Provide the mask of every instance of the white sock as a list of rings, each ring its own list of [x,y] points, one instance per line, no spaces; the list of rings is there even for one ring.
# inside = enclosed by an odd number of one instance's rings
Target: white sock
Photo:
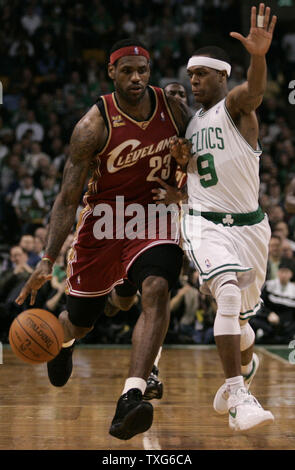
[[[72,346],[75,341],[75,338],[67,342],[62,344],[62,347],[65,348]]]
[[[157,368],[158,366],[158,364],[161,356],[162,348],[161,346],[154,362],[154,364]]]
[[[242,365],[241,367],[241,371],[243,375],[244,376],[245,376],[249,375],[252,370],[253,364],[253,359],[251,359],[250,363],[246,365]]]
[[[230,392],[231,393],[235,393],[235,391],[242,387],[244,387],[244,380],[242,375],[239,376],[233,377],[232,377],[225,380],[226,385],[229,386]]]
[[[137,389],[141,390],[142,394],[144,394],[146,387],[146,382],[144,379],[137,377],[130,377],[126,379],[124,388],[122,394],[122,395],[126,393],[129,390],[133,388],[137,388]]]

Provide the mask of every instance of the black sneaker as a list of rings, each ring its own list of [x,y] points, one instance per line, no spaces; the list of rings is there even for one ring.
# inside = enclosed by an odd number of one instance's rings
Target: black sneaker
[[[151,373],[147,381],[147,385],[143,398],[145,400],[157,399],[161,399],[163,394],[163,385],[161,381],[159,380],[158,376],[159,372],[158,368],[154,365]]]
[[[57,387],[61,387],[65,385],[68,381],[71,375],[73,366],[72,360],[72,356],[75,344],[75,341],[71,347],[62,348],[58,355],[52,360],[47,363],[48,376],[51,384]]]
[[[147,431],[152,424],[153,418],[153,408],[151,404],[143,401],[141,390],[134,388],[122,395],[118,401],[115,415],[112,422],[109,432],[111,435],[119,439],[126,440],[130,439],[135,435]]]

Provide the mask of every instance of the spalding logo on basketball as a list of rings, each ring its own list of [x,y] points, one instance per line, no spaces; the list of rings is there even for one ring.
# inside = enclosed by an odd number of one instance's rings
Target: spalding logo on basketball
[[[33,364],[38,364],[50,361],[58,354],[62,346],[64,339],[64,335],[62,325],[54,315],[46,310],[38,309],[29,309],[18,315],[14,320],[11,325],[9,333],[9,341],[12,349],[16,356],[26,362]]]

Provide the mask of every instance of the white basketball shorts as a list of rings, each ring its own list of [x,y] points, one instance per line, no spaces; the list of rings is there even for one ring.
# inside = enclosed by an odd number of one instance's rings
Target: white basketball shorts
[[[200,276],[201,292],[209,295],[208,281],[219,274],[227,272],[236,272],[242,295],[242,304],[240,316],[240,320],[245,320],[254,315],[259,308],[261,301],[260,296],[262,287],[265,281],[268,255],[268,248],[271,232],[267,216],[260,222],[254,225],[232,226],[226,226],[212,222],[200,216],[184,214],[181,223],[183,243],[182,247],[199,272]]]

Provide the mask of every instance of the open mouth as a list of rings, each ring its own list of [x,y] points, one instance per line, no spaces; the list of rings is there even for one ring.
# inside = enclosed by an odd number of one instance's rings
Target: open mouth
[[[130,87],[129,90],[130,92],[135,93],[139,93],[143,91],[143,88],[139,86],[136,87],[135,85],[134,87]]]

